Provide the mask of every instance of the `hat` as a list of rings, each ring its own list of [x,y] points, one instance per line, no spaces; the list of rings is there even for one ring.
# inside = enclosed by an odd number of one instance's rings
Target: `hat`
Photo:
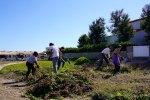
[[[53,46],[54,44],[53,43],[49,43],[49,46]]]

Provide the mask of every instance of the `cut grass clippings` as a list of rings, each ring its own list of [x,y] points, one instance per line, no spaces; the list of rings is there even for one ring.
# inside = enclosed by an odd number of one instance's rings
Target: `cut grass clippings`
[[[39,63],[41,67],[40,68],[43,74],[39,76],[38,77],[32,79],[37,82],[31,86],[33,87],[28,88],[27,93],[29,95],[31,95],[36,98],[47,99],[55,98],[56,99],[60,98],[62,99],[68,97],[80,96],[89,97],[94,100],[102,100],[100,99],[106,100],[104,99],[113,100],[148,100],[150,97],[150,70],[146,69],[146,70],[143,69],[141,70],[137,68],[135,69],[130,68],[127,66],[122,66],[121,69],[121,73],[114,76],[112,75],[113,69],[115,67],[111,66],[111,67],[107,66],[102,68],[101,71],[95,71],[95,67],[94,66],[89,64],[85,64],[77,66],[72,63],[70,64],[66,63],[64,68],[61,68],[58,73],[58,75],[54,75],[52,68],[51,69],[52,63],[49,61],[40,61]],[[8,66],[2,69],[1,72],[4,73],[8,75],[12,72],[18,71],[24,73],[26,72],[26,68],[25,63],[21,63],[23,64],[19,64]],[[42,76],[43,75],[45,75],[45,77],[41,78]],[[19,73],[15,74],[19,76]],[[35,80],[41,79],[38,81]],[[39,74],[41,73],[36,73]]]

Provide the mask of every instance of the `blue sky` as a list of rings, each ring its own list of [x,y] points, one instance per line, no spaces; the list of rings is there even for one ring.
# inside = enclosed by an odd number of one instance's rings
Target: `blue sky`
[[[102,17],[105,19],[106,25],[109,25],[110,13],[113,11],[123,9],[125,13],[128,13],[132,21],[133,20],[139,18],[143,8],[145,4],[149,4],[149,0],[0,0],[0,51],[4,50],[9,51],[36,51],[40,52],[44,51],[46,47],[48,47],[49,43],[52,42],[56,44],[58,46],[71,47],[75,47],[77,46],[79,37],[83,34],[88,34],[89,28],[89,26],[92,22],[100,17]]]

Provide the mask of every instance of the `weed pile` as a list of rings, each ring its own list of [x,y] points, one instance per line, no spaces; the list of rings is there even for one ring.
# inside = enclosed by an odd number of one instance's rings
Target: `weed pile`
[[[32,87],[31,87],[27,90],[27,94],[31,94],[35,97],[44,99],[48,99],[62,97],[71,97],[75,95],[83,95],[88,92],[91,92],[92,91],[92,87],[87,75],[83,72],[79,72],[75,71],[74,72],[70,72],[65,74],[61,74],[49,76],[39,81]]]

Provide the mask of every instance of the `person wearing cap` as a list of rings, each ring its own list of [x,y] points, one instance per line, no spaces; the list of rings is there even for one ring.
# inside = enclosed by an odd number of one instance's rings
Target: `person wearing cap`
[[[49,48],[52,54],[50,55],[52,56],[53,68],[54,72],[57,73],[57,67],[56,66],[58,61],[59,55],[59,50],[53,43],[49,43]]]
[[[62,69],[64,67],[65,61],[63,57],[63,53],[62,53],[64,49],[64,47],[60,47],[62,48],[59,48],[59,52],[58,65],[58,69],[57,67],[58,71],[62,63]]]
[[[108,65],[110,65],[108,57],[109,59],[110,57],[111,48],[107,47],[108,48],[103,49],[101,53],[100,54],[100,60],[99,58],[98,63],[99,63],[96,69],[97,70],[99,70],[103,63],[103,58],[107,64]]]
[[[120,72],[120,57],[119,56],[121,48],[121,45],[120,45],[116,47],[113,52],[112,59],[113,62],[115,66],[113,73],[113,75],[115,75]]]
[[[34,54],[30,56],[26,63],[26,65],[28,69],[26,73],[26,76],[27,80],[30,73],[30,71],[32,71],[32,75],[36,74],[35,73],[35,69],[34,64],[36,64],[37,68],[39,68],[39,64],[37,62],[38,52],[34,51],[36,52],[32,53]]]

